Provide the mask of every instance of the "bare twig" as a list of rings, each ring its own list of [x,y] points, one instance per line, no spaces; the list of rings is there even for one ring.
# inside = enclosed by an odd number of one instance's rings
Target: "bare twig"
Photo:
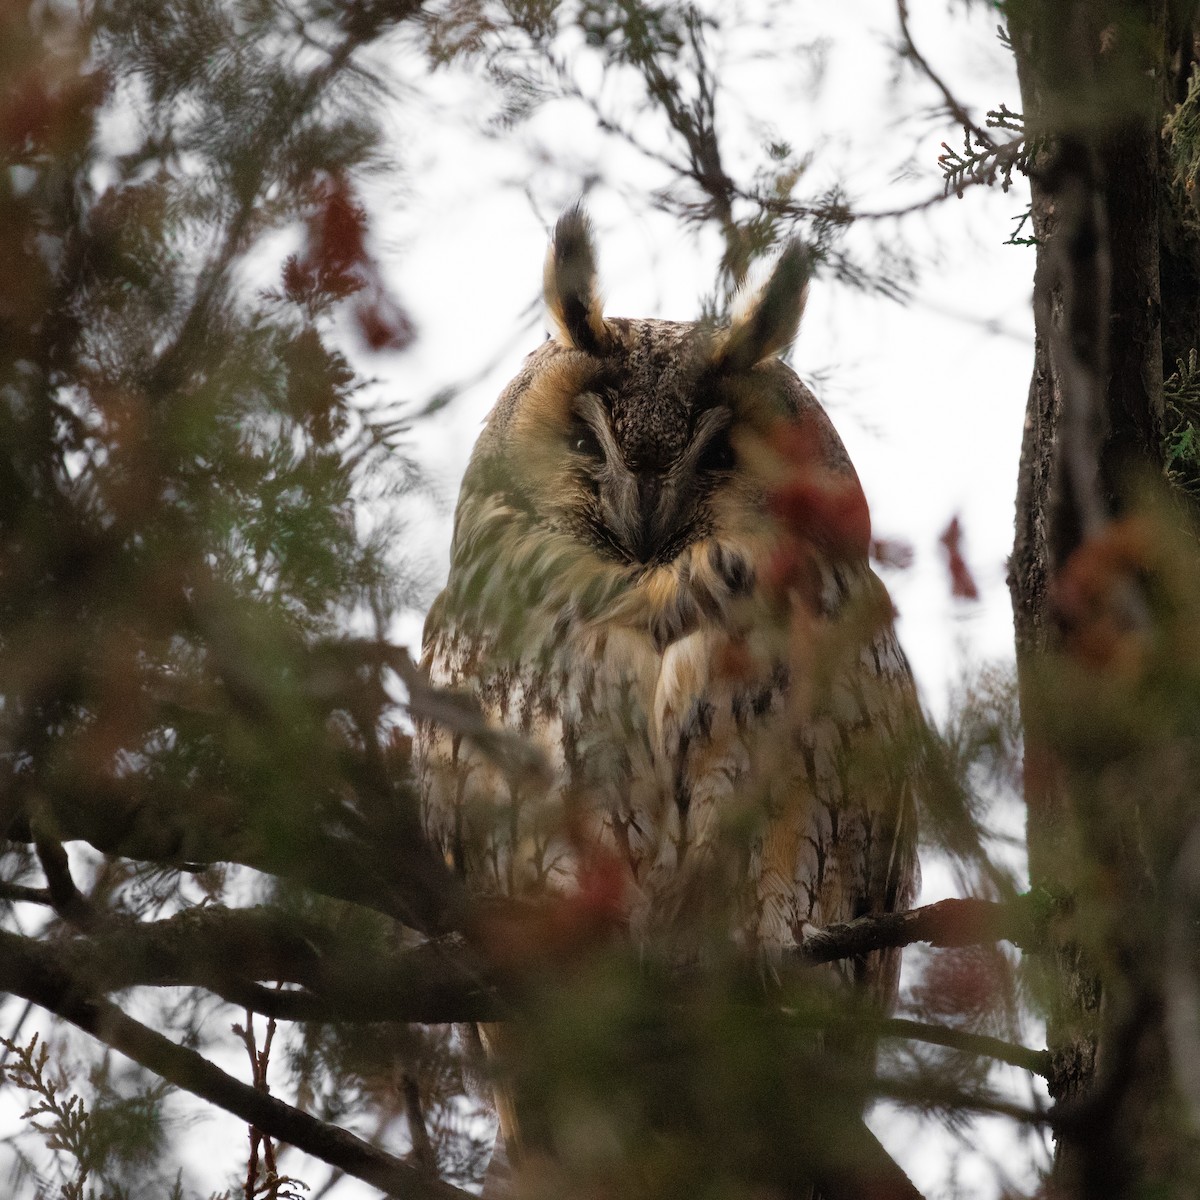
[[[428,1177],[437,1177],[437,1161],[426,1123],[418,1080],[410,1072],[404,1072],[401,1083],[406,1117],[412,1143],[412,1158],[418,1169]]]
[[[877,1026],[880,1036],[913,1040],[946,1047],[981,1057],[991,1058],[1020,1068],[1041,1076],[1046,1076],[1049,1068],[1049,1052],[1045,1050],[1034,1050],[1007,1042],[999,1038],[901,1018],[885,1018]]]
[[[961,125],[979,143],[993,150],[998,148],[990,133],[977,123],[942,78],[917,48],[909,26],[907,0],[897,0],[897,13],[901,32],[904,42],[902,52],[937,89],[941,94],[945,108],[956,124]]]
[[[35,844],[38,859],[46,876],[50,901],[54,909],[63,920],[77,928],[86,930],[95,924],[96,914],[91,903],[78,889],[71,874],[67,854],[61,842],[38,834]]]
[[[53,904],[49,889],[45,888],[37,888],[24,885],[0,881],[0,901],[32,903],[49,906]]]

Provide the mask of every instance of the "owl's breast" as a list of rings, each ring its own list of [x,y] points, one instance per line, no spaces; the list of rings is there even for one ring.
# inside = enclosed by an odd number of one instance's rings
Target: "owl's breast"
[[[640,886],[649,889],[648,904],[666,879],[677,879],[681,865],[721,840],[723,827],[738,822],[743,805],[756,799],[749,784],[770,713],[782,710],[787,673],[768,659],[754,658],[743,635],[715,614],[665,644],[653,619],[630,625],[608,625],[585,631],[571,653],[572,661],[588,663],[581,694],[571,699],[569,724],[577,723],[583,784],[602,839],[622,849]]]
[[[847,807],[847,764],[879,757],[850,745],[865,730],[884,728],[889,700],[863,679],[864,665],[880,679],[879,651],[894,642],[888,627],[830,676],[830,697],[814,702],[815,656],[795,619],[755,588],[761,557],[707,541],[673,563],[595,587],[579,558],[571,574],[548,571],[516,621],[497,631],[449,601],[431,616],[425,655],[433,683],[472,691],[490,728],[538,748],[543,762],[540,774],[496,756],[496,747],[429,727],[417,737],[426,828],[451,861],[479,891],[524,894],[575,888],[589,855],[601,847],[627,864],[638,924],[689,907],[697,894],[738,897],[739,923],[761,942],[784,943],[799,921],[855,916],[861,893],[874,891],[876,845],[891,838],[871,808],[890,805],[894,788],[865,785],[866,803]],[[833,572],[822,607],[831,613],[850,584]],[[558,590],[569,586],[573,594],[600,599],[565,603]]]

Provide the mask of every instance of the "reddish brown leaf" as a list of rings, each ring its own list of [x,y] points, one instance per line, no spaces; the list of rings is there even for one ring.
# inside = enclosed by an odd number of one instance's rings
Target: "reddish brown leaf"
[[[1151,565],[1154,554],[1153,528],[1144,518],[1130,517],[1112,523],[1076,549],[1053,582],[1053,604],[1064,630],[1068,650],[1093,668],[1136,669],[1142,660],[1144,639],[1139,631],[1130,627],[1122,590]]]
[[[411,343],[415,330],[410,319],[393,298],[381,290],[373,289],[369,297],[365,297],[355,306],[354,315],[360,332],[369,347],[375,351],[404,349]]]
[[[369,255],[367,243],[368,221],[366,213],[346,178],[336,174],[319,189],[317,204],[309,217],[305,250],[286,259],[282,273],[282,292],[289,301],[303,305],[346,299],[358,293],[360,297],[351,314],[366,345],[374,351],[403,349],[411,343],[414,333],[412,320],[391,293],[375,260]]]
[[[527,971],[540,965],[567,961],[608,940],[626,924],[630,905],[631,876],[628,867],[617,854],[592,846],[581,866],[575,891],[546,897],[543,901],[527,906],[508,905],[484,915],[475,934],[482,948],[495,965],[505,971]]]
[[[913,1001],[931,1017],[965,1020],[968,1025],[979,1026],[991,1016],[1009,1010],[1013,1002],[1013,982],[1012,967],[1001,950],[994,946],[975,945],[941,950],[929,960],[920,981],[913,989]]]
[[[309,264],[302,264],[297,255],[290,255],[285,261],[282,272],[282,281],[284,294],[288,300],[294,303],[303,303],[312,293],[316,286],[316,277]]]
[[[939,541],[946,550],[952,596],[969,600],[979,600],[979,590],[962,553],[962,530],[959,518],[955,516],[940,537]]]
[[[795,534],[820,546],[837,557],[850,558],[866,558],[870,545],[870,515],[865,496],[856,482],[835,476],[822,478],[814,474],[807,478],[798,477],[775,489],[768,495],[768,506],[771,512]]]
[[[321,272],[340,273],[365,262],[367,258],[365,243],[367,224],[365,211],[355,198],[346,179],[335,175],[326,191],[314,225],[313,248],[318,268]]]
[[[870,547],[870,514],[865,496],[856,478],[831,469],[826,463],[820,432],[812,422],[780,421],[767,440],[791,468],[789,477],[768,491],[767,506],[790,534],[836,557],[849,559],[866,558]]]

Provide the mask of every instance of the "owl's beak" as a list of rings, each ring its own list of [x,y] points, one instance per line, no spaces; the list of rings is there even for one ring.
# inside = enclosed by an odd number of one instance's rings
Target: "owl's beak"
[[[645,563],[653,557],[656,547],[660,546],[659,529],[661,523],[660,510],[663,489],[661,477],[657,474],[641,474],[636,477],[637,505],[631,550],[638,561]]]
[[[633,472],[623,470],[612,473],[601,488],[601,499],[605,525],[615,540],[634,562],[645,564],[652,562],[676,537],[684,521],[679,495],[674,484],[659,471]]]
[[[680,510],[680,499],[677,488],[658,472],[637,476],[637,508],[630,548],[638,562],[649,563],[675,540],[685,523],[684,515]]]

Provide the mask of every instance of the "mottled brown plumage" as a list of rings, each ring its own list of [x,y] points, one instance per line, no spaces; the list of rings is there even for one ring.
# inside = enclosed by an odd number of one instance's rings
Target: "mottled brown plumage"
[[[493,410],[467,469],[457,510],[449,579],[426,623],[424,663],[434,684],[472,693],[495,726],[528,737],[545,755],[546,773],[513,770],[456,733],[422,722],[416,750],[427,830],[435,844],[478,892],[509,895],[573,891],[596,857],[621,864],[632,936],[691,948],[696,926],[717,927],[771,958],[793,946],[805,928],[910,905],[916,884],[914,780],[907,751],[922,721],[907,664],[895,638],[887,595],[868,566],[865,500],[843,446],[814,396],[776,355],[791,342],[802,309],[806,270],[799,250],[788,249],[763,294],[731,328],[603,316],[586,221],[577,211],[561,219],[546,270],[546,294],[558,335],[530,355]],[[894,994],[897,958],[858,964],[857,974],[885,1000]]]

